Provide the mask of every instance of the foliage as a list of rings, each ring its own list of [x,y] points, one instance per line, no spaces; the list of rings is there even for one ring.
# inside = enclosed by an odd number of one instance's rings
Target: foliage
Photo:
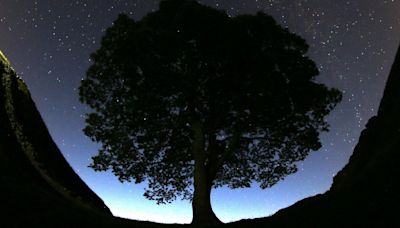
[[[137,184],[147,179],[149,185],[144,196],[159,203],[170,202],[176,198],[191,199],[195,161],[192,152],[194,140],[193,127],[201,126],[207,178],[210,186],[217,187],[226,185],[232,188],[248,187],[254,182],[258,182],[262,188],[270,187],[289,174],[296,172],[296,162],[304,159],[310,151],[320,149],[319,133],[329,129],[325,117],[341,99],[340,92],[315,82],[318,70],[314,62],[306,56],[308,46],[304,39],[277,25],[273,18],[263,13],[230,17],[225,13],[199,4],[190,0],[170,0],[161,2],[160,9],[148,15],[139,21],[135,21],[121,14],[102,39],[101,48],[92,55],[93,63],[80,87],[80,99],[94,110],[87,117],[87,125],[84,131],[92,140],[102,144],[99,154],[93,158],[92,168],[98,171],[112,169],[122,182],[134,180]]]

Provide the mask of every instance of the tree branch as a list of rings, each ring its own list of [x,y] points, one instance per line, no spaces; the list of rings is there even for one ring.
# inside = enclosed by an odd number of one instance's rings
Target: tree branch
[[[224,152],[220,158],[219,160],[217,157],[214,163],[210,168],[210,178],[211,182],[215,179],[216,175],[223,165],[225,160],[229,157],[238,146],[239,145],[241,132],[239,131],[235,131],[232,137],[231,142],[229,146]]]

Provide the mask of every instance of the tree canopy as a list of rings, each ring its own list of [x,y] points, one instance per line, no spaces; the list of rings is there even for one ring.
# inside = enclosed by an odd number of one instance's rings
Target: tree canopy
[[[329,130],[325,118],[341,98],[340,92],[314,81],[319,72],[314,62],[307,56],[308,46],[304,39],[277,24],[273,18],[261,12],[254,15],[240,15],[232,18],[225,13],[189,0],[167,0],[161,2],[159,10],[149,14],[139,21],[135,21],[125,15],[120,15],[103,37],[100,48],[90,57],[93,61],[80,87],[80,99],[94,110],[86,118],[85,134],[102,145],[97,156],[93,157],[91,167],[98,171],[111,170],[122,181],[149,182],[144,196],[159,203],[169,202],[177,198],[192,199],[194,190],[199,187],[196,183],[205,182],[207,189],[225,186],[232,188],[250,187],[256,181],[262,189],[269,187],[296,171],[296,162],[305,159],[309,152],[320,148],[319,133]]]

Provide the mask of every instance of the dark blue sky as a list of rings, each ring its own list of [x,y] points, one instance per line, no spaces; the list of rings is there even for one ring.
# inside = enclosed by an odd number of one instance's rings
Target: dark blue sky
[[[332,182],[332,177],[346,164],[360,133],[368,119],[375,114],[383,91],[384,85],[400,39],[400,0],[355,0],[351,1],[339,0],[331,1],[321,0],[202,0],[201,2],[227,11],[232,16],[245,13],[254,13],[261,10],[274,16],[281,25],[306,38],[311,47],[308,54],[319,66],[321,73],[317,80],[330,86],[339,88],[344,94],[343,100],[328,118],[331,128],[330,132],[322,135],[323,148],[317,152],[312,153],[305,161],[299,164],[299,172],[289,177],[284,181],[269,189],[261,190],[256,187],[250,189],[232,190],[224,188],[212,191],[213,207],[218,217],[225,222],[245,218],[266,216],[305,197],[326,191]],[[119,13],[124,12],[137,19],[149,12],[157,9],[159,1],[147,0],[74,0],[68,1],[34,0],[0,0],[0,48],[29,87],[33,97],[54,139],[73,168],[105,202],[116,216],[163,222],[191,222],[191,206],[189,202],[179,201],[169,205],[159,206],[153,201],[148,201],[142,196],[144,185],[122,184],[110,173],[96,173],[87,167],[97,150],[98,146],[85,137],[81,130],[84,126],[84,116],[88,111],[78,100],[77,88],[87,69],[90,64],[89,55],[99,47],[100,38]]]

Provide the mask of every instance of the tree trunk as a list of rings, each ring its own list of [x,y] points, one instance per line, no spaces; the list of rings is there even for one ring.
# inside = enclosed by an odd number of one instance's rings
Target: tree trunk
[[[207,226],[208,225],[217,225],[222,223],[216,216],[212,210],[210,198],[211,188],[205,188],[199,184],[198,183],[197,187],[195,182],[195,188],[193,202],[192,201],[193,217],[192,224]]]
[[[210,196],[211,190],[211,185],[212,181],[209,180],[207,176],[207,171],[205,166],[206,156],[205,157],[204,136],[202,126],[199,122],[193,125],[194,134],[193,155],[195,163],[194,178],[194,193],[193,200],[192,204],[193,216],[192,224],[200,225],[204,226],[221,224],[221,221],[217,218],[212,209],[211,204]]]

